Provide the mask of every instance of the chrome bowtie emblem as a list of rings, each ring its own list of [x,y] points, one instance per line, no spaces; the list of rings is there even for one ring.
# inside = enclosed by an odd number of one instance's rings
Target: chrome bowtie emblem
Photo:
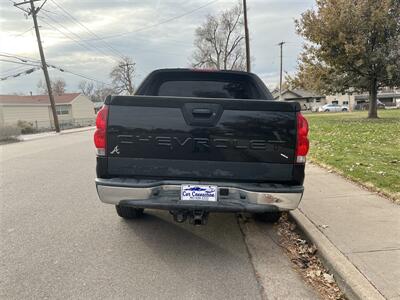
[[[114,150],[109,153],[111,154],[120,154],[119,146],[118,145],[113,149]]]

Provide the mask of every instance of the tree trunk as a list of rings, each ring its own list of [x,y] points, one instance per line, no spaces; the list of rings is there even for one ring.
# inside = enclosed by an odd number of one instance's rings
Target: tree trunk
[[[378,118],[377,107],[377,95],[378,91],[377,80],[375,79],[373,80],[372,80],[370,84],[369,99],[369,107],[368,118]]]

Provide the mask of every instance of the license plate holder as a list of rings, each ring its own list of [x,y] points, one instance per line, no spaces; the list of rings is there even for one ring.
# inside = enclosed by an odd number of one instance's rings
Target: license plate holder
[[[209,185],[184,184],[182,185],[181,186],[181,200],[184,201],[199,201],[212,202],[216,202],[217,200],[218,189],[217,186]]]

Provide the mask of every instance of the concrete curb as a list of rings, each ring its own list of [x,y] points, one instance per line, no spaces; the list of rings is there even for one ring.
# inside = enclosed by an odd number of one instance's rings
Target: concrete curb
[[[61,135],[68,134],[70,134],[80,132],[93,130],[97,127],[93,126],[89,126],[91,127],[85,127],[74,129],[63,131],[60,132]]]
[[[293,219],[309,239],[317,247],[319,256],[322,260],[327,268],[332,272],[339,286],[345,294],[347,298],[360,300],[371,299],[385,299],[382,295],[368,280],[345,256],[342,252],[332,244],[329,240],[299,209],[296,210],[289,213]]]
[[[59,133],[53,132],[49,132],[34,134],[30,134],[25,136],[23,135],[19,136],[18,139],[20,142],[24,142],[41,139],[46,138],[63,135],[67,134],[71,134],[85,131],[89,131],[94,129],[97,127],[93,126],[89,126],[91,127],[86,127],[71,129],[66,130]]]

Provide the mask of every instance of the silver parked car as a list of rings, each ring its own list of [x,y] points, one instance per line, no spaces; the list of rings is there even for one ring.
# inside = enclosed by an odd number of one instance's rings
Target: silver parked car
[[[349,110],[348,106],[344,106],[337,104],[331,103],[333,104],[327,104],[319,108],[319,111],[322,112],[348,112]]]

